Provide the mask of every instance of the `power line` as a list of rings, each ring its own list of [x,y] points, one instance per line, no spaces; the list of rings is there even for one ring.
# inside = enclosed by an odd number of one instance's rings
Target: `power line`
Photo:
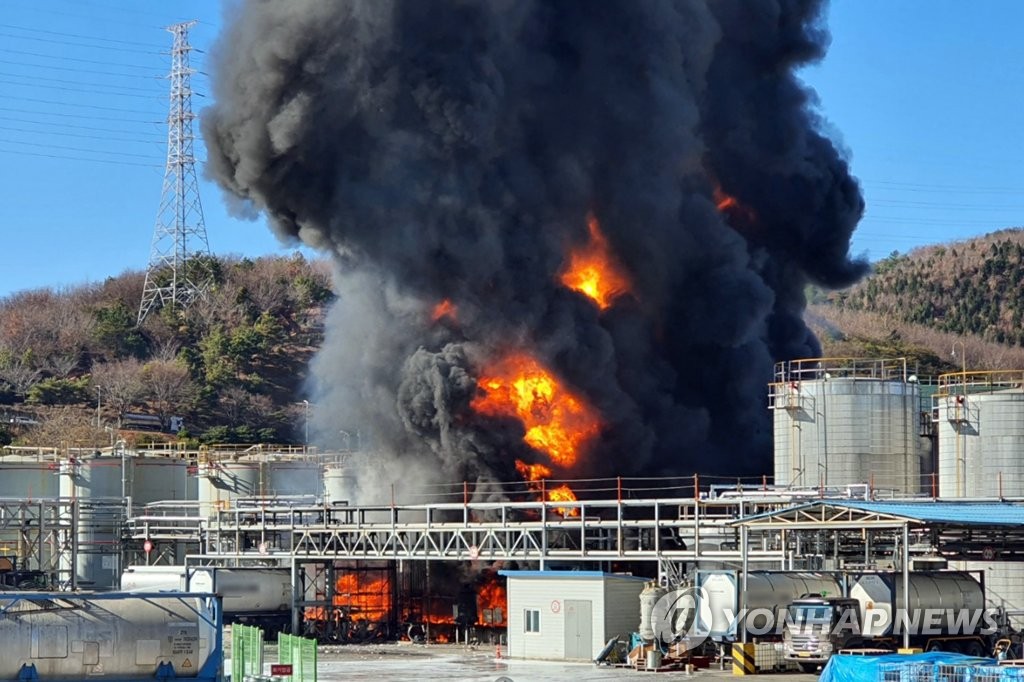
[[[109,164],[120,166],[130,166],[157,169],[162,167],[157,164],[145,164],[136,162],[108,159],[49,154],[38,152],[33,152],[7,149],[2,151],[2,153],[45,158],[66,161],[66,160]]]
[[[160,144],[160,141],[155,139],[145,140],[134,138],[122,138],[74,133],[51,131],[42,131],[5,126],[0,125],[0,130],[4,130],[14,132],[21,132],[33,134],[40,134],[48,136],[62,136],[117,142],[136,142],[146,144]]]
[[[80,38],[90,40],[120,44],[142,46],[157,50],[157,54],[166,54],[166,52],[161,52],[161,46],[154,44],[130,41],[126,41],[102,37],[59,32],[42,29],[0,23],[0,28],[5,28],[58,36]]]
[[[64,113],[43,111],[5,107],[0,107],[0,111],[5,111],[30,114],[80,119],[81,115]],[[114,121],[124,123],[139,123],[155,125],[166,125],[166,120],[162,121],[158,120],[154,121],[150,120],[126,119],[121,117],[107,117],[91,116],[90,120],[97,120]]]
[[[108,107],[97,105],[92,105],[70,102],[64,102],[22,97],[7,98],[7,101],[18,101],[67,106],[82,108],[129,113],[136,113],[147,114],[154,113],[146,110],[131,110],[118,107]]]
[[[955,185],[912,183],[893,181],[872,181],[863,182],[867,185],[875,185],[905,189],[909,191],[914,190],[940,192],[975,193],[1002,193],[1023,194],[1024,190],[1019,187],[986,187]]]
[[[0,32],[0,36],[3,36],[20,40],[32,41],[53,44],[58,44],[66,46],[73,46],[84,47],[90,49],[114,50],[123,53],[129,53],[159,55],[163,54],[155,51],[147,51],[115,46],[93,45],[82,43],[20,35],[12,33]]]
[[[51,122],[0,115],[0,121],[7,121],[19,123],[27,123],[35,125],[102,132],[126,132],[125,127],[115,128],[103,128]],[[154,139],[161,140],[165,139],[167,135],[156,132],[148,133],[141,131],[133,131],[138,134],[143,135],[152,135]],[[48,131],[37,131],[45,133]]]
[[[113,64],[108,61],[101,61],[84,59],[64,56],[62,55],[58,56],[42,53],[4,48],[5,52],[49,59],[57,59],[67,61],[82,63],[129,68],[152,70],[152,67],[140,65],[120,63]]]
[[[72,88],[64,86],[45,85],[41,86],[47,91],[80,92],[119,97],[130,97],[155,100],[161,97],[158,93],[143,94],[118,92],[105,89],[101,90],[80,88]],[[33,86],[37,84],[1,79],[0,83],[4,83],[17,86]]]
[[[105,88],[115,88],[121,90],[127,90],[140,92],[155,93],[154,88],[147,88],[117,85],[112,85],[108,83],[87,82],[76,80],[52,78],[40,77],[33,74],[32,75],[0,71],[0,76],[5,76],[28,79],[34,82],[38,81],[51,82],[74,85],[102,87]]]
[[[964,210],[975,211],[1024,211],[1024,206],[1018,205],[996,205],[962,204],[938,202],[914,201],[894,199],[874,199],[870,203],[874,205],[881,205],[889,207],[933,208],[960,211]]]
[[[167,78],[163,75],[148,75],[103,71],[95,69],[86,69],[39,64],[0,59],[0,64],[4,64],[53,70],[105,75],[127,78],[135,78],[147,80],[158,80]]]
[[[137,158],[148,159],[153,157],[145,155],[123,152],[71,147],[59,145],[52,145],[14,140],[0,138],[0,143],[14,144],[45,149],[54,149],[66,151],[82,152],[93,154],[104,154],[120,156],[131,158]]]

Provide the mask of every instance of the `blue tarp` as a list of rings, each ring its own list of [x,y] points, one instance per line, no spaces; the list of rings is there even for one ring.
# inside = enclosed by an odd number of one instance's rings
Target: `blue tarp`
[[[922,666],[936,668],[940,665],[958,665],[973,666],[996,665],[996,660],[989,658],[981,658],[946,652],[931,652],[911,655],[892,654],[871,656],[849,655],[835,655],[831,657],[820,676],[820,682],[880,682],[880,669],[887,664],[906,664],[908,672],[912,667],[920,673]],[[937,679],[937,674],[920,676],[916,679]]]

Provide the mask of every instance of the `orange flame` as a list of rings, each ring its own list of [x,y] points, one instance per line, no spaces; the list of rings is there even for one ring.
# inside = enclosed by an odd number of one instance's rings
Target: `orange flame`
[[[510,416],[519,418],[527,430],[523,440],[530,446],[547,454],[551,461],[562,467],[570,467],[576,462],[582,447],[599,432],[600,422],[595,411],[580,398],[561,385],[555,377],[536,360],[525,354],[514,354],[488,368],[477,383],[482,392],[471,401],[471,408],[481,414],[492,416]]]
[[[550,468],[542,464],[528,464],[520,460],[515,460],[515,466],[518,472],[528,481],[538,481],[545,478],[549,478],[552,472]]]
[[[528,464],[520,460],[515,460],[515,466],[518,472],[530,483],[535,483],[551,476],[551,469],[541,464]],[[563,484],[547,491],[547,501],[577,501],[576,496],[568,485]],[[576,508],[566,507],[557,507],[556,510],[564,516],[578,516],[580,511]],[[538,485],[529,485],[532,492],[541,493],[543,489]]]
[[[629,291],[631,287],[629,279],[615,259],[594,215],[590,213],[587,218],[590,240],[586,245],[569,253],[569,265],[560,275],[560,280],[564,286],[583,294],[593,300],[602,311],[610,307],[615,298]]]
[[[756,214],[752,209],[742,204],[734,197],[728,194],[719,187],[715,187],[713,194],[713,199],[719,212],[723,213],[731,217],[738,218],[747,223],[752,223],[756,221]]]
[[[448,298],[444,299],[433,308],[431,318],[432,322],[436,322],[445,317],[446,317],[454,321],[457,315],[457,308]]]
[[[338,577],[336,581],[336,593],[333,600],[334,605],[342,608],[353,621],[360,621],[364,620],[376,622],[386,620],[391,610],[391,589],[389,580],[385,577],[374,579],[367,579],[358,573],[352,572]]]
[[[505,626],[507,622],[507,595],[505,587],[494,577],[479,587],[477,594],[477,625]],[[490,611],[490,620],[486,617],[485,610]]]
[[[568,485],[563,484],[553,489],[547,491],[549,501],[576,501],[577,497]],[[564,516],[570,516],[574,517],[579,515],[579,509],[572,507],[558,507],[557,510]]]

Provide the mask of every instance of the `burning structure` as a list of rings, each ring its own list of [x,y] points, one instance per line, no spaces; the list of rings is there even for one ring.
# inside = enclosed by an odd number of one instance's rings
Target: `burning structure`
[[[494,2],[365,0],[342,3],[298,1],[234,5],[213,61],[214,104],[201,117],[210,174],[242,214],[264,213],[279,236],[329,253],[337,265],[335,306],[313,371],[322,438],[357,429],[377,464],[360,472],[354,500],[378,500],[405,483],[469,481],[478,501],[506,495],[499,482],[520,478],[546,499],[571,500],[573,493],[544,479],[706,473],[749,475],[770,471],[770,428],[764,393],[776,361],[821,355],[802,318],[806,283],[838,288],[858,280],[868,266],[848,256],[851,235],[863,211],[863,198],[843,156],[823,133],[809,91],[793,72],[822,57],[827,40],[819,0],[608,2]]]

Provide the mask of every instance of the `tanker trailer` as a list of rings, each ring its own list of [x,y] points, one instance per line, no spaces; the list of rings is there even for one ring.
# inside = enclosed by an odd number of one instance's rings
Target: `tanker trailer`
[[[174,677],[213,682],[223,677],[222,618],[219,602],[213,595],[157,593],[101,593],[79,594],[63,592],[0,592],[0,682],[37,679],[70,681],[97,680],[112,682],[160,677]]]
[[[899,572],[859,574],[853,582],[849,598],[800,598],[791,603],[785,629],[784,658],[799,663],[801,668],[812,671],[840,649],[867,647],[895,650],[902,646],[904,629],[908,631],[910,646],[928,651],[951,651],[975,656],[990,655],[998,629],[995,619],[985,608],[983,583],[971,573],[952,571],[909,573],[909,611],[903,614],[903,577]]]
[[[749,571],[747,578],[747,593],[742,605],[747,616],[741,613],[742,572],[731,570],[697,571],[696,579],[698,602],[697,630],[720,645],[739,641],[740,625],[745,622],[749,635],[764,640],[781,638],[781,616],[793,600],[806,594],[843,595],[843,584],[836,576],[828,573],[781,571]]]
[[[121,589],[125,591],[182,591],[186,590],[215,593],[223,598],[224,619],[226,623],[241,623],[262,628],[269,634],[285,630],[290,626],[292,593],[290,570],[269,568],[227,568],[205,567],[191,568],[192,576],[186,585],[186,567],[179,565],[161,566],[129,566],[121,576]]]

